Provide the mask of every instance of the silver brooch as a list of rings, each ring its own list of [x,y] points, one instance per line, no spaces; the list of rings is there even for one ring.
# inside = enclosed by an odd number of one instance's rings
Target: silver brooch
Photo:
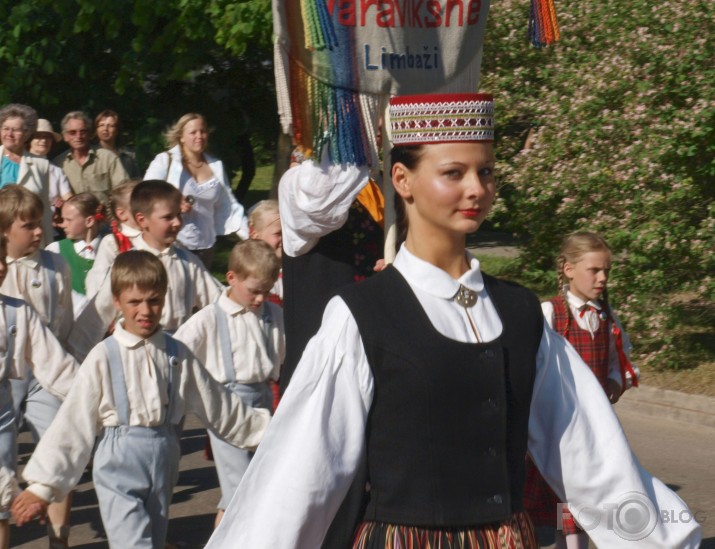
[[[477,300],[477,292],[474,291],[460,284],[460,286],[454,298],[457,304],[466,308],[471,308],[476,304]]]
[[[42,285],[40,280],[36,279],[32,279],[30,283],[33,288],[38,288]]]
[[[603,310],[601,310],[599,314],[599,317],[601,321],[606,321],[607,319],[607,315],[605,311]]]
[[[169,363],[171,367],[177,367],[179,364],[178,358],[174,356],[170,356],[169,359]]]

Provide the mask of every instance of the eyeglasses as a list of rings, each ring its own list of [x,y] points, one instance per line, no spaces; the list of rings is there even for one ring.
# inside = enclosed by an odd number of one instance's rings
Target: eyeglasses
[[[2,133],[11,134],[21,134],[25,132],[25,130],[21,128],[20,128],[1,127],[0,130]]]
[[[64,130],[64,132],[62,132],[71,136],[80,135],[85,135],[89,134],[87,129],[82,129],[80,130]]]

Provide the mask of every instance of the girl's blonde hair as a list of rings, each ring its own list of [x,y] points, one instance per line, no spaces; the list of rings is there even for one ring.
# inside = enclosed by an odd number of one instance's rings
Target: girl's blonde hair
[[[258,231],[264,227],[265,219],[268,214],[275,214],[279,216],[279,208],[278,201],[274,199],[266,199],[257,203],[250,211],[248,221],[249,228],[253,231]]]
[[[566,263],[573,264],[577,263],[582,260],[584,255],[591,252],[606,252],[611,255],[611,249],[603,237],[597,233],[585,231],[573,233],[564,238],[558,255],[556,259],[556,266],[559,292],[562,296],[566,305],[567,314],[570,318],[571,313],[566,294],[568,285],[564,275],[564,270]],[[608,293],[606,288],[602,295],[601,301],[605,312],[611,319],[611,312],[608,300]]]
[[[164,136],[168,147],[171,148],[179,144],[184,127],[190,122],[197,119],[202,120],[208,132],[206,120],[203,115],[196,113],[188,113],[184,115],[165,132]]]

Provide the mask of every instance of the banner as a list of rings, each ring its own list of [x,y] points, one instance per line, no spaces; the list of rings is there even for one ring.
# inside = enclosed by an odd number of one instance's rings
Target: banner
[[[377,153],[377,136],[381,114],[390,95],[416,93],[477,91],[483,43],[490,0],[274,0],[274,28],[276,39],[276,78],[279,95],[279,111],[284,132],[291,134],[306,148],[320,150],[324,143],[329,143],[331,158],[336,162],[375,164]]]

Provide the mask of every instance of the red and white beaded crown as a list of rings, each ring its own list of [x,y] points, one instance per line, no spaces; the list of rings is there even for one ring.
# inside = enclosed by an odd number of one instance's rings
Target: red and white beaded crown
[[[453,142],[494,141],[494,103],[492,94],[464,93],[462,94],[433,94],[398,96],[391,98],[389,106],[391,139],[394,146],[418,144],[431,144]]]

